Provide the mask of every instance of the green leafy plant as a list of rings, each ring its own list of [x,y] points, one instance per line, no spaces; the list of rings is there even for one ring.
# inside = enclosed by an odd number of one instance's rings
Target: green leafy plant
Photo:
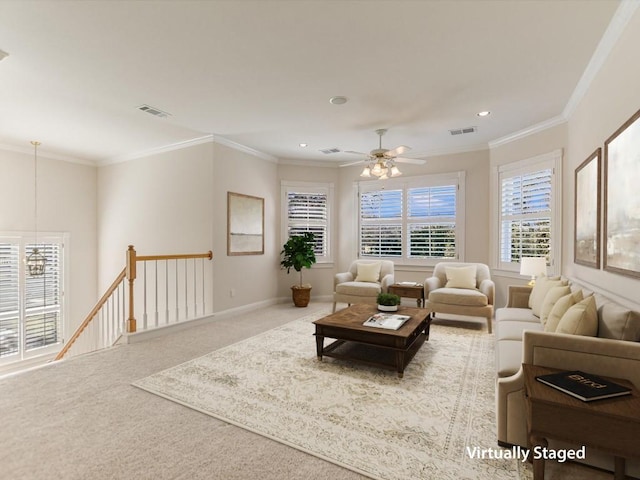
[[[314,234],[306,231],[303,235],[291,236],[287,242],[285,243],[281,252],[282,258],[281,267],[286,269],[289,274],[291,268],[300,273],[300,281],[299,286],[302,287],[302,268],[310,268],[316,261],[314,250]]]
[[[400,305],[401,301],[401,297],[397,295],[389,293],[380,293],[377,297],[377,304],[387,306],[393,306]]]

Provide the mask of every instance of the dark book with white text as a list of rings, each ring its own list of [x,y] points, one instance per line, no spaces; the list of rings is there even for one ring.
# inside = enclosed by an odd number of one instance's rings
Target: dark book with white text
[[[557,373],[537,376],[536,380],[581,400],[586,402],[631,394],[631,389],[600,377],[580,371],[566,371]]]

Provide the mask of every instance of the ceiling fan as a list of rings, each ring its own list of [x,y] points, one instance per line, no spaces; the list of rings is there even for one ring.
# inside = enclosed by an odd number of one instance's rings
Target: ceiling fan
[[[404,158],[398,157],[412,149],[410,147],[402,145],[390,150],[382,149],[382,136],[388,131],[385,129],[379,129],[374,132],[379,136],[379,148],[373,150],[368,154],[360,152],[350,151],[346,151],[345,153],[360,155],[366,157],[367,164],[361,174],[364,177],[371,177],[372,175],[381,179],[385,179],[401,175],[401,173],[395,163],[397,162],[401,163],[424,164],[424,160]],[[340,165],[340,167],[344,167],[354,165],[359,163],[363,160]]]

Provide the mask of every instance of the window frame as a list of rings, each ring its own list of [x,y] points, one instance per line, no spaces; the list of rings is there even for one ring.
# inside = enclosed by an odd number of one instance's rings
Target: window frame
[[[60,330],[57,334],[57,342],[49,345],[27,349],[25,333],[26,325],[25,321],[29,313],[26,304],[26,281],[27,275],[26,258],[28,254],[26,246],[35,242],[36,238],[35,234],[29,233],[0,232],[0,242],[18,244],[18,295],[19,339],[18,337],[19,347],[17,355],[11,355],[0,359],[0,366],[16,364],[59,352],[64,345],[68,326],[67,322],[66,293],[67,287],[68,257],[67,252],[68,234],[54,233],[44,233],[38,232],[37,239],[37,244],[59,244],[58,272],[59,322],[58,322]],[[44,312],[52,312],[51,305],[43,308]]]
[[[326,228],[326,236],[325,240],[326,250],[326,255],[322,256],[316,254],[316,264],[328,264],[333,263],[333,251],[332,238],[333,230],[332,226],[334,193],[334,184],[330,183],[294,181],[289,181],[281,180],[281,246],[289,240],[288,230],[290,223],[288,213],[288,193],[324,194],[327,198],[327,217],[325,222]]]
[[[550,240],[549,263],[547,269],[547,275],[559,275],[562,262],[562,161],[563,152],[561,148],[551,152],[521,160],[494,166],[492,170],[493,182],[493,192],[492,211],[493,215],[492,268],[505,272],[519,274],[520,262],[504,262],[501,255],[502,241],[502,224],[503,220],[502,207],[502,185],[503,179],[534,173],[546,169],[551,169],[550,185],[551,189],[550,212]]]
[[[464,170],[448,173],[405,177],[382,180],[359,181],[354,185],[355,200],[355,217],[356,254],[357,258],[389,260],[400,266],[433,266],[440,262],[453,261],[464,261],[465,251],[465,186],[466,174]],[[423,221],[408,217],[408,193],[410,189],[417,188],[446,186],[448,185],[456,185],[456,201],[455,232],[456,249],[454,257],[437,257],[417,258],[409,256],[409,225],[421,223]],[[362,223],[369,223],[361,218],[360,203],[360,194],[367,192],[393,189],[402,189],[402,213],[399,223],[402,229],[401,242],[401,256],[373,257],[361,257],[362,238],[361,240]],[[380,223],[375,221],[370,224]]]

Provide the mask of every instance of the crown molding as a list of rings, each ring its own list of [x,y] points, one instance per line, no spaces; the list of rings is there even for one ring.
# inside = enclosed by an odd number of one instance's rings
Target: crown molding
[[[114,164],[121,163],[136,159],[181,149],[205,143],[209,143],[213,141],[213,135],[207,135],[195,138],[184,141],[142,151],[134,153],[122,155],[101,160],[99,163],[100,166],[104,166]]]
[[[640,3],[636,0],[622,0],[613,16],[611,21],[597,46],[592,57],[562,113],[563,117],[568,120],[586,94],[592,82],[600,70],[622,34],[631,18],[639,7]]]
[[[269,154],[262,152],[230,140],[224,137],[214,134],[210,136],[215,142],[231,148],[260,158],[267,161],[274,163],[278,163],[278,158]]]
[[[61,161],[95,167],[97,163],[93,161],[71,156],[49,152],[39,147],[38,150],[38,158],[44,158],[52,160]],[[0,150],[9,151],[34,156],[34,147],[26,147],[7,144],[0,144]]]
[[[489,142],[489,148],[493,149],[502,145],[518,140],[554,127],[567,122],[563,115],[559,115],[552,118],[534,125],[525,128]]]
[[[141,158],[163,153],[182,149],[206,143],[217,143],[251,155],[273,163],[278,163],[278,159],[270,155],[232,141],[220,136],[214,134],[211,134],[191,139],[131,154],[127,154],[107,159],[100,162],[100,166],[102,166],[129,161],[135,159]]]

